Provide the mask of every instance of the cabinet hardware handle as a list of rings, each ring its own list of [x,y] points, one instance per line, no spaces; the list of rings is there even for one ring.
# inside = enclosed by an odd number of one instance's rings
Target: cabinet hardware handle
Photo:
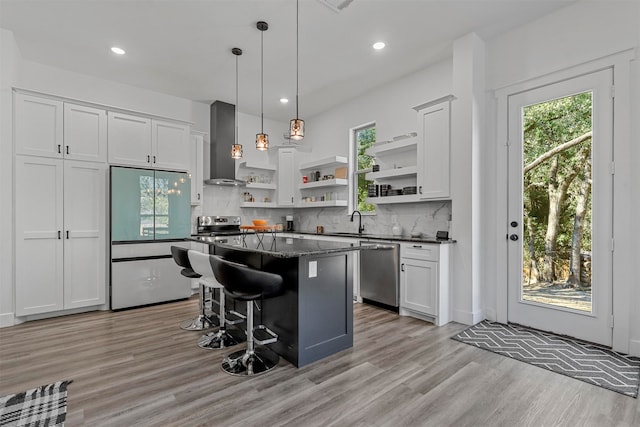
[[[62,231],[58,230],[58,239],[61,239],[61,232]]]
[[[58,144],[57,146],[58,150],[59,155],[60,154],[62,153],[61,150],[61,144]]]
[[[405,265],[403,262],[401,265],[401,271],[403,271],[404,273],[405,269]]]
[[[156,157],[154,154],[153,158],[153,162],[155,165],[156,161]]]
[[[147,155],[147,163],[150,163],[150,155]]]
[[[200,200],[201,196],[200,193],[197,193],[197,200]]]
[[[422,186],[419,186],[419,194],[422,194]]]
[[[66,149],[66,154],[69,155],[70,154],[69,151],[69,147],[67,144]]]
[[[69,239],[69,230],[66,230],[66,239]]]
[[[422,248],[422,245],[413,245],[414,248]]]

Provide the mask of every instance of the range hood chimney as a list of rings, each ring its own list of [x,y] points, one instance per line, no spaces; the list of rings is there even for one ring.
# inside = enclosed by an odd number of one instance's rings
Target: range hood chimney
[[[204,181],[205,184],[216,185],[245,185],[244,181],[235,179],[235,160],[231,158],[231,147],[234,143],[235,139],[235,105],[216,100],[210,107],[210,177]]]

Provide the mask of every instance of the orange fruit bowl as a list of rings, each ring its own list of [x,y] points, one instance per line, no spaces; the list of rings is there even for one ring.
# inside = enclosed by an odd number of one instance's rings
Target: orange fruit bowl
[[[261,219],[255,219],[252,221],[255,226],[266,226],[267,224],[267,220]]]

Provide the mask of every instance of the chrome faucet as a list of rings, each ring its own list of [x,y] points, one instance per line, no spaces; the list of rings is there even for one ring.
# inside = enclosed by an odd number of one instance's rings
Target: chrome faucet
[[[354,215],[357,213],[359,215],[358,234],[362,234],[363,230],[364,232],[364,227],[362,224],[362,217],[360,211],[356,210],[354,210],[351,215],[351,217],[350,221],[353,222],[354,220]]]

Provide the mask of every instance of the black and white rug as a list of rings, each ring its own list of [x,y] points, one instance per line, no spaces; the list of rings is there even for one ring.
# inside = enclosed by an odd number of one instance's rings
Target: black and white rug
[[[455,340],[521,361],[595,385],[632,397],[637,398],[640,381],[640,358],[617,353],[605,347],[568,337],[553,334],[512,324],[506,325],[485,320],[452,337]]]
[[[66,418],[67,406],[67,386],[73,381],[61,381],[54,384],[45,385],[25,392],[7,396],[0,397],[0,426],[12,427],[33,426],[63,426]]]

